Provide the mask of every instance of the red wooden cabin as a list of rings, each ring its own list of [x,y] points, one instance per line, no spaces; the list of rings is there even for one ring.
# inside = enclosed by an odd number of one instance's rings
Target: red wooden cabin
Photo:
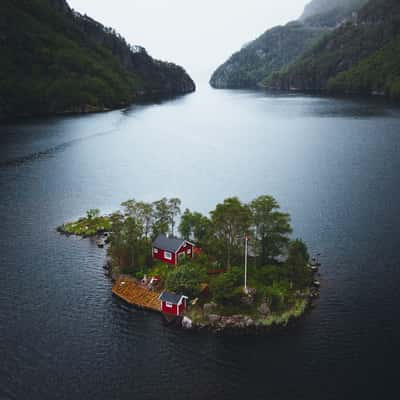
[[[188,297],[165,291],[158,297],[161,302],[161,309],[163,313],[170,315],[178,316],[182,316],[186,308],[187,304]]]
[[[152,246],[153,258],[164,262],[172,265],[176,265],[182,260],[186,258],[192,258],[194,253],[195,245],[187,240],[170,237],[160,234],[153,242]]]

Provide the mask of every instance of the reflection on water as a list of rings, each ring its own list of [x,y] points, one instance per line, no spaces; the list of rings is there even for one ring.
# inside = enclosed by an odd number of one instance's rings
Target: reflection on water
[[[250,393],[253,399],[375,398],[394,387],[400,328],[396,312],[399,303],[399,215],[400,128],[399,109],[376,99],[339,99],[245,91],[215,91],[201,87],[198,93],[155,104],[135,105],[126,110],[82,116],[58,117],[5,125],[0,128],[0,220],[1,310],[0,331],[0,398],[69,399],[73,398],[102,399],[208,398],[239,399]],[[316,309],[296,327],[280,335],[251,338],[201,336],[168,329],[161,324],[159,316],[132,309],[111,296],[111,284],[102,270],[104,255],[92,241],[61,237],[54,231],[57,225],[82,215],[89,207],[111,212],[128,197],[152,201],[163,196],[179,196],[185,206],[205,213],[226,196],[236,195],[247,201],[262,193],[272,194],[292,216],[296,236],[304,238],[314,254],[321,252],[323,293]]]

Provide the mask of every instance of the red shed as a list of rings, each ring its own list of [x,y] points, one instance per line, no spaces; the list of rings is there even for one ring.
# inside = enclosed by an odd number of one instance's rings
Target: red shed
[[[161,302],[161,308],[162,312],[166,314],[178,316],[182,316],[182,315],[186,308],[187,304],[188,297],[181,295],[165,291],[158,297]]]
[[[187,240],[170,237],[170,238],[160,233],[153,242],[152,246],[153,258],[164,262],[169,264],[176,265],[183,259],[188,258],[192,258],[193,256],[195,245]]]

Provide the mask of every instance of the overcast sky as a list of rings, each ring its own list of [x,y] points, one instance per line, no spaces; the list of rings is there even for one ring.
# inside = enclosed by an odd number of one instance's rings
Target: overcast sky
[[[183,66],[196,79],[201,79],[208,76],[215,68],[245,43],[255,38],[272,26],[283,24],[298,17],[309,0],[114,0],[110,1],[94,0],[68,0],[71,7],[80,12],[90,16],[107,26],[113,27],[130,43],[144,46],[153,57],[177,63]]]

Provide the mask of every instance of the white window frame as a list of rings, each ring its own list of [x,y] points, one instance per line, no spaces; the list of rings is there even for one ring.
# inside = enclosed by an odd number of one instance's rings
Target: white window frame
[[[158,249],[157,248],[153,248],[153,252],[154,254],[158,254]]]
[[[190,246],[187,250],[187,254],[190,255],[191,255],[191,251],[192,253]]]
[[[165,304],[167,308],[173,308],[173,304],[169,302],[166,302]]]
[[[164,251],[164,257],[166,260],[170,260],[171,262],[172,258],[172,253],[168,251]]]

